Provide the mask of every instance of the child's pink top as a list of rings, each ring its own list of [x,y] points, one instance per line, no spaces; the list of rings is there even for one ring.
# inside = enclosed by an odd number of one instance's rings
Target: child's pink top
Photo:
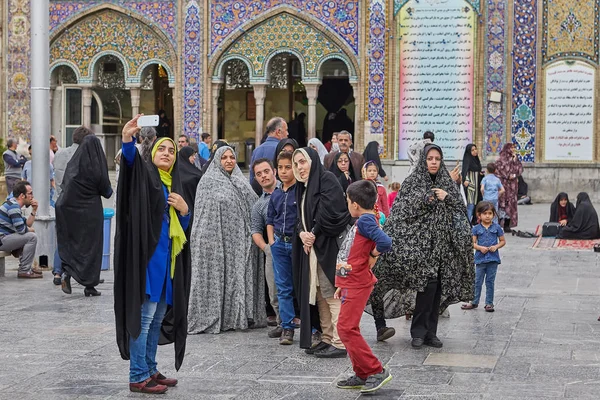
[[[388,203],[390,209],[392,207],[398,192],[397,191],[393,191],[388,194]]]

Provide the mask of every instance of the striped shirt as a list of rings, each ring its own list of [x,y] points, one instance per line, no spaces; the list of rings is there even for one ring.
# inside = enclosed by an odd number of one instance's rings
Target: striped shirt
[[[0,235],[7,235],[17,233],[23,234],[27,232],[27,228],[26,221],[22,214],[21,207],[14,198],[10,198],[3,203],[0,207]]]
[[[265,235],[266,233],[266,228],[267,214],[269,202],[272,193],[263,192],[261,196],[254,205],[251,211],[251,235],[258,233]],[[281,187],[281,182],[276,180],[276,188]]]

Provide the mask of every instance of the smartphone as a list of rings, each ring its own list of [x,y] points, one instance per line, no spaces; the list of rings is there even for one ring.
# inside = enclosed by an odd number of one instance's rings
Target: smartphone
[[[159,116],[157,115],[144,115],[140,117],[139,118],[137,122],[138,127],[157,127],[159,124]]]

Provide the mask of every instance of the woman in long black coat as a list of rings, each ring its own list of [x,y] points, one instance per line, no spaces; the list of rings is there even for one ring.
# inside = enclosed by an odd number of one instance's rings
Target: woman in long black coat
[[[138,115],[123,127],[123,153],[118,188],[118,210],[116,222],[114,265],[114,306],[117,344],[122,358],[130,361],[130,391],[150,393],[164,393],[168,386],[175,386],[178,380],[166,377],[158,371],[155,358],[160,335],[161,344],[174,343],[176,371],[181,367],[185,353],[187,334],[187,313],[190,285],[190,252],[185,232],[189,223],[191,209],[183,197],[192,188],[185,188],[180,179],[179,161],[188,162],[190,160],[177,160],[176,145],[170,138],[159,138],[153,145],[150,162],[143,162],[131,139],[140,129],[137,125]]]
[[[87,135],[68,164],[64,176],[61,195],[56,204],[57,240],[59,244],[59,255],[63,266],[62,289],[64,293],[71,294],[71,287],[70,280],[71,276],[79,283],[85,287],[84,292],[85,296],[98,296],[102,294],[94,288],[99,284],[102,260],[103,228],[103,207],[101,197],[110,198],[113,192],[108,174],[106,158],[99,139],[94,135]]]
[[[317,152],[309,148],[295,150],[293,157],[294,173],[298,182],[296,192],[298,211],[297,237],[293,244],[293,263],[296,296],[300,307],[301,318],[300,347],[306,349],[309,354],[314,354],[321,358],[346,357],[346,350],[338,336],[336,326],[341,304],[340,300],[334,300],[335,284],[336,259],[339,248],[338,241],[345,232],[350,222],[350,217],[342,189],[335,176],[324,169]],[[320,323],[323,330],[321,343],[311,350],[311,328],[317,321],[310,323],[311,305],[318,307]]]

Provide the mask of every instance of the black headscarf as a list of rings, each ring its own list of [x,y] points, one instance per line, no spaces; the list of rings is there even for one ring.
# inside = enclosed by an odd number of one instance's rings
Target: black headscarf
[[[560,200],[567,199],[566,212],[568,222],[572,222],[571,221],[575,213],[575,208],[573,204],[569,200],[568,194],[564,192],[560,192],[557,196],[551,205],[550,216],[549,222],[559,222],[559,216]]]
[[[379,170],[379,176],[386,177],[386,173],[382,166],[379,154],[379,144],[376,140],[368,143],[363,153],[365,163],[371,161],[373,161],[377,166]]]
[[[291,138],[287,138],[279,141],[276,147],[275,155],[273,160],[273,164],[276,170],[277,168],[277,159],[279,155],[283,150],[283,148],[287,145],[292,145],[294,149],[295,150],[299,148],[298,142],[295,139]]]
[[[580,192],[577,197],[577,202],[574,216],[572,220],[568,222],[567,226],[563,227],[559,232],[558,238],[567,239],[591,240],[600,238],[600,227],[597,213],[592,204],[588,194],[584,192]]]
[[[180,162],[178,164],[180,180],[181,180],[183,193],[182,194],[183,197],[190,210],[193,211],[195,202],[196,190],[198,183],[202,176],[202,172],[193,164],[189,162],[189,157],[193,155],[195,152],[193,148],[189,146],[185,146],[179,151],[178,158]],[[191,220],[189,226],[191,229],[192,224]]]
[[[166,205],[162,184],[157,167],[152,162],[144,163],[136,150],[133,166],[129,168],[124,156],[121,160],[118,189],[114,262],[114,306],[116,325],[117,342],[122,359],[128,360],[130,355],[129,347],[130,337],[138,338],[141,330],[141,309],[146,297],[146,269],[159,241]],[[187,331],[187,313],[190,285],[190,267],[191,263],[189,246],[187,242],[176,259],[173,281],[173,304],[163,320],[161,344],[175,342],[175,368],[179,370],[185,354]],[[176,159],[171,172],[172,181],[171,192],[182,195],[193,188],[183,186],[180,176],[179,160]],[[193,203],[187,206],[193,210]]]
[[[109,198],[113,192],[109,178],[107,164],[104,152],[99,139],[94,135],[87,135],[67,165],[62,185],[62,192],[56,204],[56,216],[58,248],[63,267],[77,282],[84,286],[95,286],[99,283],[102,259],[103,227],[103,207],[101,197]]]
[[[338,152],[335,156],[333,161],[329,169],[329,171],[333,173],[338,180],[345,194],[347,189],[350,184],[357,181],[357,178],[355,177],[354,168],[350,155],[347,153]],[[337,164],[339,159],[344,153],[349,161],[348,167],[349,169],[348,171],[350,176],[350,180],[348,180],[344,172],[340,170]],[[362,166],[359,167],[362,168]]]
[[[481,173],[482,169],[480,160],[478,156],[474,156],[471,154],[472,148],[477,146],[474,144],[467,145],[463,156],[462,169],[462,175],[463,181],[470,171]]]
[[[293,262],[294,280],[297,297],[301,312],[301,318],[308,322],[310,318],[309,294],[310,290],[310,258],[304,251],[302,242],[298,234],[305,229],[302,222],[303,215],[306,222],[306,231],[313,232],[316,237],[314,248],[319,263],[325,274],[332,284],[335,285],[336,258],[339,249],[338,244],[338,238],[346,229],[350,222],[350,218],[343,192],[335,176],[330,172],[325,170],[320,160],[318,153],[310,148],[306,147],[295,151],[294,155],[300,152],[310,159],[311,165],[309,177],[307,182],[298,181],[296,188],[296,198],[298,210],[298,218],[297,233],[294,237],[292,258]],[[303,323],[301,329],[300,348],[307,348],[311,347],[311,323]]]

